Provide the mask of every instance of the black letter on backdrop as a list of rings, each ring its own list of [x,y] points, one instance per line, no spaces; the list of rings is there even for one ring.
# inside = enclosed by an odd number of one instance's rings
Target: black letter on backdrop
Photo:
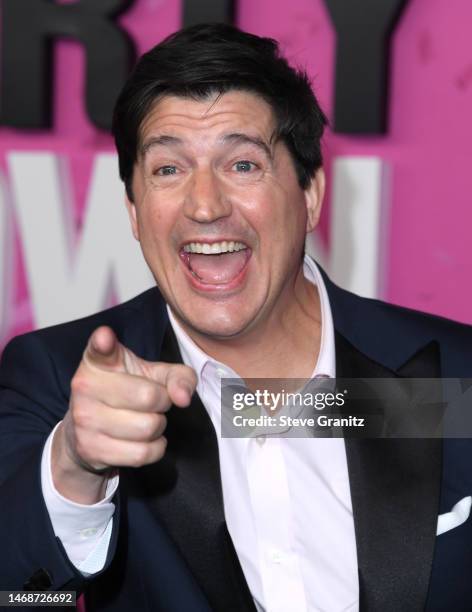
[[[325,0],[337,33],[334,128],[336,132],[355,134],[378,134],[386,131],[389,54],[389,46],[391,34],[407,0]]]
[[[233,0],[183,0],[183,26],[185,27],[206,22],[217,22],[232,23],[233,19]]]
[[[133,53],[132,43],[124,31],[111,21],[130,4],[130,0],[79,0],[73,4],[58,5],[50,0],[3,0],[2,7],[0,123],[13,127],[38,128],[50,127],[51,121],[51,38],[60,36],[77,38],[86,48],[86,107],[89,118],[98,127],[105,129],[110,128],[112,109],[117,95],[128,73]]]

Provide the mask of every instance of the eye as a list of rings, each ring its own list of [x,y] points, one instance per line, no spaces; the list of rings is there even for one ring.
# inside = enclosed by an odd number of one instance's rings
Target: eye
[[[240,160],[233,165],[233,168],[239,173],[248,173],[257,168],[256,164],[250,161],[246,160]]]
[[[154,174],[160,176],[164,176],[175,175],[177,172],[177,166],[167,165],[162,167],[161,167],[154,171]]]

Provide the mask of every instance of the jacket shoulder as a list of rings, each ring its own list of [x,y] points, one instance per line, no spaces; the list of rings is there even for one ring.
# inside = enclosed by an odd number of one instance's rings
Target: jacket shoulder
[[[164,300],[157,288],[152,288],[125,302],[76,320],[40,329],[17,336],[6,345],[2,355],[0,371],[12,363],[20,367],[24,364],[30,369],[34,360],[48,360],[53,362],[58,373],[58,379],[69,381],[79,364],[84,350],[90,336],[96,328],[105,325],[112,328],[121,342],[138,354],[146,358],[146,344],[153,336],[157,345],[167,319]]]
[[[472,326],[443,317],[388,303],[381,300],[362,297],[340,288],[326,277],[325,279],[333,315],[335,329],[355,346],[373,360],[382,363],[395,371],[420,350],[432,342],[437,344],[440,353],[443,376],[470,376],[472,360]]]
[[[378,309],[384,316],[407,328],[421,329],[425,332],[432,333],[437,336],[447,338],[461,343],[467,340],[472,342],[472,325],[429,313],[396,305],[380,300],[364,298],[358,298],[372,302],[373,307]]]

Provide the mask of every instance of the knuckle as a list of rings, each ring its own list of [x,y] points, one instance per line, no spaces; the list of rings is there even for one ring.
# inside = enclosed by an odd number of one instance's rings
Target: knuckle
[[[150,418],[147,421],[145,425],[147,437],[152,440],[155,436],[160,434],[164,430],[167,420],[165,416],[158,413],[154,413],[149,415]]]
[[[154,431],[155,426],[155,422],[152,414],[146,415],[142,414],[137,416],[139,416],[136,423],[136,427],[138,435],[144,439],[147,439],[151,437]]]
[[[71,381],[71,390],[73,394],[85,395],[89,392],[90,388],[90,383],[88,379],[84,374],[80,373],[76,373]]]
[[[147,415],[148,418],[140,420],[140,433],[144,436],[145,440],[150,441],[155,440],[163,432],[165,428],[167,423],[167,419],[163,414],[159,413],[154,413]]]
[[[153,463],[161,459],[165,452],[167,445],[167,441],[165,437],[161,436],[155,441],[148,443],[144,443],[138,444],[134,447],[133,466],[138,467]]]
[[[139,404],[145,407],[151,408],[157,403],[158,399],[157,386],[150,384],[143,384],[139,390],[138,398]]]
[[[165,415],[163,414],[156,414],[156,419],[155,432],[161,434],[165,429],[167,425],[167,419]]]
[[[138,467],[149,463],[149,445],[142,443],[144,444],[136,444],[134,448],[133,455],[133,466]]]
[[[153,461],[157,461],[161,459],[164,455],[167,447],[167,439],[163,436],[162,436],[157,440],[156,440],[154,444]]]
[[[72,411],[72,419],[77,429],[78,428],[82,428],[86,429],[90,424],[91,417],[90,412],[86,406],[82,404],[78,404],[73,406]]]

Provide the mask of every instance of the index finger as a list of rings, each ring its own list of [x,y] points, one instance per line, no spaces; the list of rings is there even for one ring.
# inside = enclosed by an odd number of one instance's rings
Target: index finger
[[[125,371],[125,366],[123,352],[123,348],[116,336],[114,331],[109,326],[100,326],[92,333],[90,337],[83,355],[83,360],[90,366],[97,368],[114,371]]]

